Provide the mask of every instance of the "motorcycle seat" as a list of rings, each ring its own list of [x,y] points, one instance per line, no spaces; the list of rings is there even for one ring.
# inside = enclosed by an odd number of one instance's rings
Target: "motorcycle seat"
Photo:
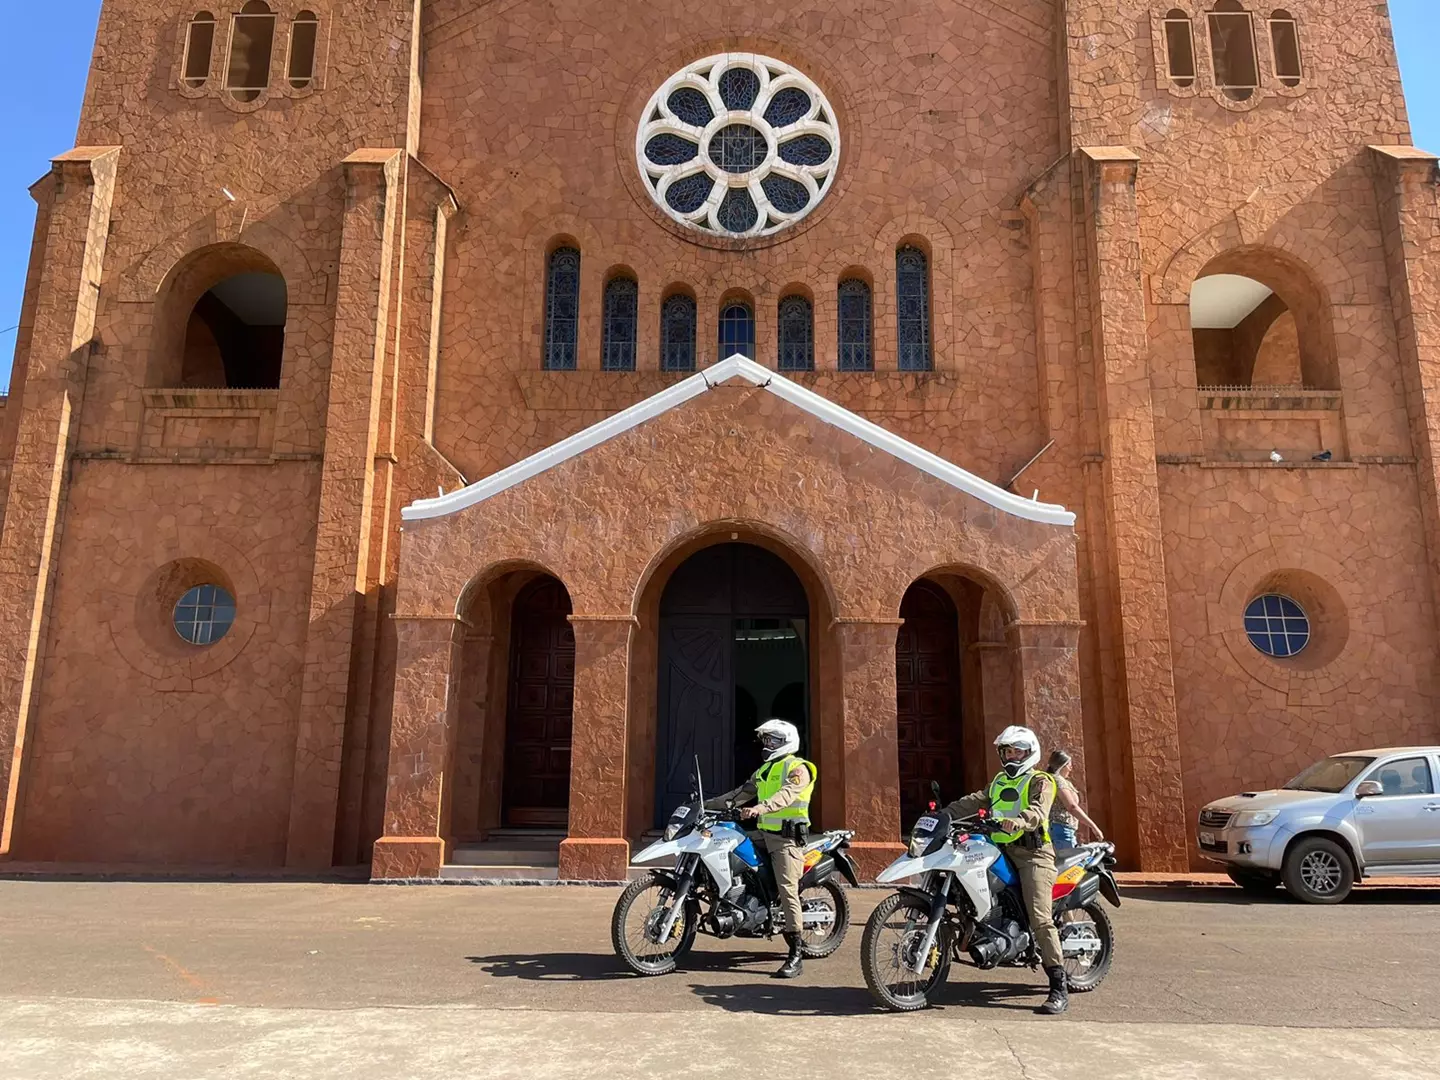
[[[1077,865],[1088,861],[1092,857],[1092,852],[1083,847],[1072,849],[1063,849],[1061,853],[1057,854],[1056,864],[1057,874]]]

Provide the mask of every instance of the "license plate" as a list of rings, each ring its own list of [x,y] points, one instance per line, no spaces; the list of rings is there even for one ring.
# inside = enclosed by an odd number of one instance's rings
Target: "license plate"
[[[915,832],[933,832],[938,824],[938,820],[934,817],[928,816],[924,816],[917,820],[914,829]]]
[[[1203,831],[1199,833],[1199,840],[1202,845],[1215,845],[1215,837],[1213,832]]]

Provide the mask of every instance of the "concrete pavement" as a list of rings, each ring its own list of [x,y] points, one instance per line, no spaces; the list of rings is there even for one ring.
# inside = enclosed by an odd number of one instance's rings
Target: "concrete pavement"
[[[1099,992],[1077,997],[1069,1017],[1056,1021],[1033,1017],[1040,982],[1030,972],[981,972],[959,965],[936,1010],[897,1018],[874,1012],[858,968],[859,925],[884,892],[851,892],[856,924],[838,956],[810,964],[798,984],[770,981],[779,944],[701,940],[686,969],[662,979],[631,978],[610,954],[607,919],[618,890],[606,888],[487,888],[285,884],[23,882],[0,882],[0,1078],[277,1076],[435,1079],[441,1077],[739,1076],[770,1061],[777,1045],[797,1048],[796,1076],[871,1077],[903,1063],[906,1074],[1044,1077],[1325,1077],[1357,1074],[1432,1078],[1440,1072],[1440,1005],[1430,992],[1440,963],[1440,893],[1369,889],[1344,906],[1314,909],[1277,898],[1255,903],[1235,890],[1131,889],[1115,918],[1118,942],[1115,972]]]

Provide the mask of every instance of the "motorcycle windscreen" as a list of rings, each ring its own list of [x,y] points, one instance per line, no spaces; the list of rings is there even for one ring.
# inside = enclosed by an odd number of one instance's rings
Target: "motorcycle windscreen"
[[[945,811],[923,814],[916,822],[911,832],[909,851],[912,857],[922,857],[937,851],[949,840],[951,829],[951,815]]]

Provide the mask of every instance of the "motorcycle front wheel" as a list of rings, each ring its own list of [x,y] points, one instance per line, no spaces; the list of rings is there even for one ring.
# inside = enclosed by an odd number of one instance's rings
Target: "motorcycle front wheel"
[[[932,993],[945,982],[951,963],[951,934],[949,926],[943,921],[920,972],[916,973],[911,967],[928,931],[930,921],[928,904],[913,896],[897,892],[878,904],[867,923],[862,937],[861,952],[862,971],[872,996],[885,1009],[897,1012],[915,1011],[928,1007]]]
[[[670,880],[652,872],[633,881],[622,894],[612,916],[612,944],[616,953],[634,973],[645,976],[666,975],[676,970],[679,960],[692,948],[698,929],[698,906],[690,902],[678,913],[667,939],[659,940],[659,931],[672,907],[674,898]]]
[[[832,879],[801,891],[800,900],[805,925],[802,937],[802,955],[814,959],[829,957],[839,949],[847,934],[850,916],[847,896],[838,883]]]

